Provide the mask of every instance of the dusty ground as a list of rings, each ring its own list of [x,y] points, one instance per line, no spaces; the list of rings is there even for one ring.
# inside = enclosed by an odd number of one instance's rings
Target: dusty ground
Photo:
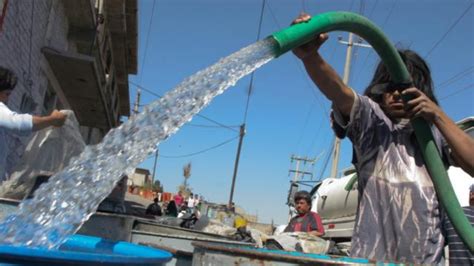
[[[131,194],[127,192],[125,196],[125,203],[126,209],[128,214],[139,216],[143,216],[145,215],[145,211],[148,205],[152,203],[153,203],[153,201],[143,198],[137,195]]]

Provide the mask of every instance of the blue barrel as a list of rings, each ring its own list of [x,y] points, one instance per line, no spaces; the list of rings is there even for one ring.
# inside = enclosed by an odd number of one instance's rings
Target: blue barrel
[[[58,250],[52,250],[24,247],[19,247],[7,245],[0,245],[0,266],[9,265],[162,265],[171,260],[172,256],[169,252],[125,242],[115,242],[96,237],[77,235],[72,235]]]

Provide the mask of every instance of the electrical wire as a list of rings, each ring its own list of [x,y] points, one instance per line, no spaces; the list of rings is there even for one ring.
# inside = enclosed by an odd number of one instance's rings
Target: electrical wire
[[[307,115],[306,115],[303,127],[299,135],[296,146],[296,150],[298,151],[305,132],[306,132],[307,124],[308,126],[309,119],[313,111],[315,105],[313,104],[312,104],[309,109]]]
[[[306,117],[302,131],[301,131],[299,139],[298,139],[296,147],[297,147],[296,150],[299,150],[300,143],[302,139],[303,135],[309,121],[309,117],[312,112],[315,105],[313,104],[307,114]],[[319,124],[319,127],[311,142],[311,144],[306,152],[306,154],[310,152],[309,151],[314,144],[315,141],[317,137],[318,136],[323,124],[324,118],[322,118]],[[338,46],[336,44],[331,54],[328,58],[328,62],[332,60],[333,59],[336,52]],[[326,117],[327,115],[327,113],[324,108],[323,109],[326,113]]]
[[[328,165],[331,158],[331,156],[333,153],[334,146],[335,140],[334,142],[335,137],[334,135],[333,141],[330,142],[330,145],[328,151],[329,151],[326,156],[323,167],[321,169],[320,174],[317,180],[319,181],[323,179],[323,177]]]
[[[307,85],[315,99],[325,113],[328,118],[329,114],[321,100],[316,94],[314,87],[310,85],[308,79],[309,77],[304,72],[301,66],[294,56],[293,58],[292,56],[294,62],[302,75]],[[268,2],[267,6],[273,20],[280,31],[282,28],[279,23],[269,3]]]
[[[455,91],[452,93],[447,95],[440,98],[440,100],[444,100],[460,93],[474,87],[474,83],[470,84],[460,89]]]
[[[201,127],[206,128],[220,128],[223,126],[215,125],[210,125],[198,124],[190,123],[186,123],[185,126]],[[228,126],[231,127],[238,128],[241,126]]]
[[[294,56],[293,59],[297,67],[302,75],[302,77],[312,94],[316,101],[316,102],[324,112],[327,118],[328,116],[329,118],[329,114],[321,100],[316,94],[315,90],[313,85],[312,87],[308,80],[308,76],[305,74],[301,66]],[[279,30],[282,28],[269,4],[267,4],[268,9],[273,20],[273,21]],[[303,128],[303,132],[307,126],[308,119],[311,112],[312,112],[312,107],[308,112]],[[335,46],[328,60],[332,60],[335,54],[337,46]],[[322,123],[320,123],[320,128],[319,126],[318,133],[322,127]],[[299,145],[300,140],[298,140],[297,148]],[[303,133],[302,131],[300,139]]]
[[[248,91],[246,105],[244,115],[244,125],[246,122],[247,118],[250,99],[252,93],[253,87],[254,75],[255,71],[252,71],[250,78],[249,89]],[[260,16],[256,41],[259,41],[261,33],[261,30],[264,12],[266,0],[263,0],[261,9]]]
[[[362,65],[359,69],[359,71],[357,75],[356,74],[355,79],[353,83],[354,84],[358,81],[358,77],[362,76],[361,75],[361,72],[366,69],[366,66],[368,62],[369,57],[373,54],[373,49],[370,49],[367,54],[364,60]],[[382,29],[385,27],[392,15],[394,10],[397,3],[395,0],[391,7],[388,14],[383,23],[382,23],[380,28]],[[372,15],[373,11],[374,9],[375,11],[375,6],[371,12]]]
[[[205,152],[210,151],[217,148],[229,143],[240,137],[238,136],[236,136],[223,142],[208,148],[197,152],[187,154],[179,155],[160,155],[160,157],[173,159],[178,158],[190,157],[193,156],[204,153]]]
[[[359,14],[362,15],[364,15],[365,11],[365,0],[360,0]]]
[[[352,0],[350,4],[349,11],[352,11],[353,7],[355,1],[353,0]]]
[[[361,60],[357,60],[359,59],[359,55],[360,47],[357,45],[353,45],[353,49],[352,54],[353,52],[352,58],[352,62],[350,66],[350,72],[348,73],[354,73],[354,69],[356,69],[358,64],[357,63]],[[364,15],[365,11],[365,2],[364,0],[360,0],[360,4],[358,14],[362,16]],[[358,36],[354,34],[354,38],[357,39],[353,42],[356,44],[359,44],[364,40]],[[355,75],[351,74],[353,75],[349,75],[349,77],[348,84],[352,84],[352,81]]]
[[[437,89],[443,88],[459,80],[460,80],[466,76],[467,76],[473,72],[474,72],[474,66],[471,66],[456,74],[452,77],[440,83],[437,87]]]
[[[431,54],[437,47],[446,37],[454,28],[460,21],[468,12],[472,7],[474,4],[474,2],[471,2],[471,3],[464,11],[456,20],[448,29],[442,36],[432,47],[425,56],[425,58],[428,58]]]
[[[280,31],[282,27],[280,25],[274,14],[274,13],[270,5],[271,4],[267,4],[268,9],[271,15],[274,22],[278,28]]]
[[[325,125],[324,121],[328,118],[326,117],[327,118],[322,117],[320,123],[319,121],[319,126],[317,130],[316,131],[315,135],[314,135],[312,140],[306,151],[306,154],[310,154],[309,153],[313,147],[315,143],[316,139],[318,139],[319,136],[322,130],[323,125]]]
[[[213,123],[223,128],[225,128],[231,130],[235,132],[239,132],[240,131],[236,129],[229,126],[225,125],[210,118],[200,114],[196,114],[195,116],[197,116],[208,121]],[[133,85],[134,85],[140,89],[158,98],[162,98],[162,96],[147,88],[132,81],[128,81]]]
[[[369,19],[371,18],[373,14],[378,3],[378,0],[375,0],[375,2],[370,12],[367,17]]]
[[[142,78],[144,74],[145,63],[147,56],[148,47],[150,40],[149,38],[154,15],[156,0],[153,0],[153,3],[151,12],[151,16],[149,22],[147,33],[146,37],[144,54],[141,67],[141,74],[139,78],[139,82],[137,83],[141,84]]]

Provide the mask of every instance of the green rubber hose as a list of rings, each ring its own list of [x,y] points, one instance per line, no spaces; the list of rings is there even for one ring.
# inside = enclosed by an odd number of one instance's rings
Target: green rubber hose
[[[411,82],[411,77],[397,50],[380,29],[367,19],[359,15],[348,12],[329,12],[314,17],[308,21],[293,25],[288,28],[273,34],[272,37],[276,40],[278,44],[275,48],[275,52],[278,56],[313,39],[318,34],[333,31],[346,31],[354,33],[363,38],[369,43],[382,59],[389,71],[393,82],[406,84]],[[470,250],[474,253],[474,229],[470,224],[463,211],[455,194],[432,134],[429,124],[421,118],[412,120],[412,124],[427,167],[440,201],[459,236]],[[410,100],[406,97],[404,101]]]
[[[344,189],[349,192],[350,191],[352,190],[354,186],[358,179],[358,175],[356,174],[354,175],[353,175],[347,183]]]

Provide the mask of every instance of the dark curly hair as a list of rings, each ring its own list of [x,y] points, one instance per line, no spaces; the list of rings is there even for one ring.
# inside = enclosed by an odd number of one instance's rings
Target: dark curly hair
[[[294,197],[294,201],[295,203],[300,200],[302,199],[306,201],[310,206],[311,204],[311,196],[309,192],[303,190],[295,193]]]
[[[10,70],[6,68],[0,66],[0,91],[9,90],[13,90],[15,87],[17,83],[17,78],[15,74]]]
[[[408,50],[399,50],[399,53],[407,68],[407,69],[411,76],[412,80],[412,85],[421,91],[435,103],[439,105],[434,93],[434,88],[429,67],[425,60],[415,52],[407,49]],[[378,65],[371,81],[363,94],[380,104],[382,100],[383,93],[399,88],[401,84],[396,84],[392,82],[390,75],[382,60]]]

